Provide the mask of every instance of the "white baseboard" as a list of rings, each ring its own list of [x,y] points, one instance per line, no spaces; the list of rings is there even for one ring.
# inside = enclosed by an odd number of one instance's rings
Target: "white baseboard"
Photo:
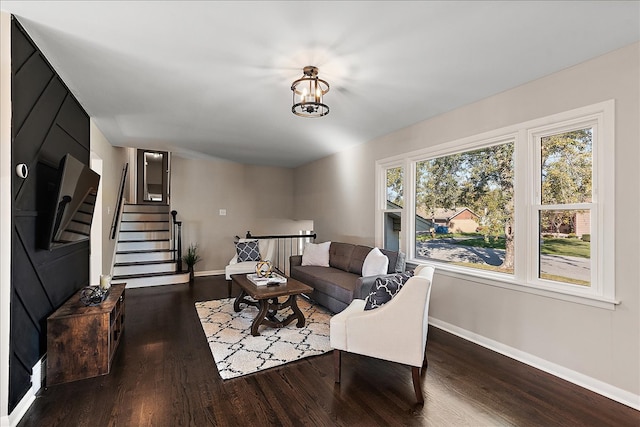
[[[210,271],[202,271],[194,272],[194,276],[197,277],[209,276],[218,275],[224,275],[226,271],[222,270],[212,270]]]
[[[8,416],[6,425],[4,418],[0,425],[12,427],[17,425],[35,400],[38,392],[44,383],[46,370],[46,355],[40,359],[32,369],[31,382],[31,387],[16,406],[12,412]]]
[[[640,396],[619,388],[612,385],[564,367],[496,341],[432,317],[429,317],[429,324],[457,336],[543,371],[616,401],[637,410],[640,410]]]

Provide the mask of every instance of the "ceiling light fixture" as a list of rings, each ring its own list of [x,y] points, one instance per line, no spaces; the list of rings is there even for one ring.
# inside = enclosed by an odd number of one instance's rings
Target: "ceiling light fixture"
[[[323,95],[329,91],[329,84],[324,80],[318,78],[318,68],[314,66],[307,66],[303,68],[303,77],[293,82],[291,88],[293,95],[293,101],[292,112],[297,115],[303,117],[321,117],[329,114],[329,107],[323,103]]]

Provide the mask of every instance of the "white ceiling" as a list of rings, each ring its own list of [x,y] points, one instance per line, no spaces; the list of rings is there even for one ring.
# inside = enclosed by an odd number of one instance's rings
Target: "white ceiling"
[[[306,163],[595,57],[640,40],[640,1],[515,1],[425,1],[256,2],[190,1],[0,1],[1,9],[14,13],[113,145],[168,150],[188,156],[216,157],[244,163],[292,167]],[[332,87],[325,100],[332,110],[327,117],[311,119],[292,115],[290,83],[302,75],[302,67],[315,64]]]

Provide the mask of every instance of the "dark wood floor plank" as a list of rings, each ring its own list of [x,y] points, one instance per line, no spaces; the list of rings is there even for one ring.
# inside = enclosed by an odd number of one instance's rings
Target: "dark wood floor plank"
[[[223,276],[196,278],[194,285],[180,285],[128,290],[124,335],[110,375],[44,388],[18,426],[230,426],[247,425],[276,426],[419,426],[640,426],[640,412],[533,368],[432,327],[427,348],[429,367],[422,375],[424,406],[416,403],[409,367],[343,352],[341,384],[334,384],[332,353],[316,356],[247,376],[226,380],[220,378],[194,307],[196,301],[226,298],[227,286]]]

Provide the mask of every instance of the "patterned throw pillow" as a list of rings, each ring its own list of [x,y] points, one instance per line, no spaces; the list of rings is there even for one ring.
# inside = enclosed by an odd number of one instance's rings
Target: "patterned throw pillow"
[[[237,262],[254,261],[260,261],[261,257],[257,241],[249,241],[247,242],[236,242]]]
[[[399,292],[403,286],[410,278],[414,276],[414,271],[412,270],[403,273],[399,273],[377,278],[373,287],[369,295],[367,296],[364,310],[371,310],[380,307],[391,300]]]

